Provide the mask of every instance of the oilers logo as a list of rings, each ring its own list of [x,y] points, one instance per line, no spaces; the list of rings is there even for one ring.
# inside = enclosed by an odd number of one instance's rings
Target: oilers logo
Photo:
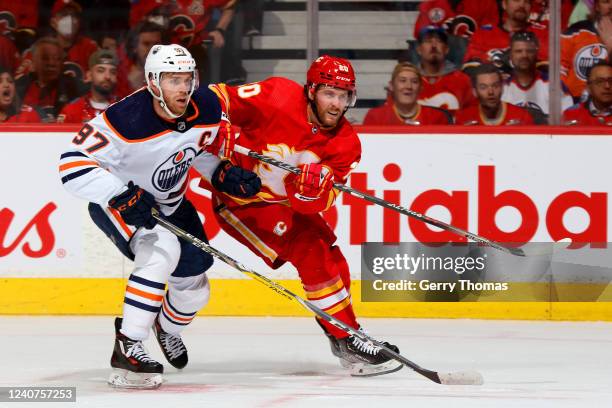
[[[574,70],[578,78],[584,81],[587,81],[587,74],[589,69],[598,62],[602,60],[606,60],[608,57],[608,53],[605,47],[600,44],[591,44],[580,49],[576,54],[574,58]]]
[[[190,167],[192,162],[196,155],[196,151],[192,148],[186,148],[181,151],[175,153],[163,162],[155,171],[152,177],[152,184],[158,191],[165,192],[169,191],[179,184],[186,175]]]

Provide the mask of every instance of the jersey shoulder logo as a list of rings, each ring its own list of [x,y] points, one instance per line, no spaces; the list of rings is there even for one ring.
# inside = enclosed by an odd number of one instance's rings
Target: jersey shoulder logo
[[[163,162],[155,171],[152,177],[152,184],[159,192],[166,192],[174,188],[184,178],[188,171],[194,158],[196,157],[196,151],[190,147],[174,153]]]

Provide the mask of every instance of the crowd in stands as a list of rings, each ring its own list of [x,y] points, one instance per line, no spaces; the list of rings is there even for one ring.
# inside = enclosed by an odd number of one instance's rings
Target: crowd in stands
[[[0,122],[21,123],[46,122],[83,123],[115,101],[145,86],[144,62],[149,49],[156,43],[178,43],[188,48],[197,61],[201,83],[215,82],[244,83],[247,75],[240,62],[241,36],[261,34],[264,0],[95,0],[87,2],[71,0],[0,0]],[[370,109],[364,120],[365,125],[428,125],[435,124],[482,125],[548,124],[549,106],[548,56],[549,17],[547,0],[424,0],[419,7],[412,46],[398,57],[398,62],[386,87],[387,97],[382,106]],[[563,123],[569,125],[612,125],[612,0],[562,0],[561,70]],[[237,11],[245,24],[233,24]]]

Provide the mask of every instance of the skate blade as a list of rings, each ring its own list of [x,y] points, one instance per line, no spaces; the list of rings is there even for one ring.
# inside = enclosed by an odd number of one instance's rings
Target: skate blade
[[[403,364],[399,362],[394,360],[390,360],[390,361],[376,365],[364,363],[356,363],[352,365],[351,372],[351,376],[358,377],[370,377],[382,375],[392,373],[400,370],[403,366]]]
[[[108,380],[108,384],[114,388],[131,389],[155,389],[160,387],[163,381],[163,377],[162,374],[156,373],[137,373],[126,370],[113,370]]]

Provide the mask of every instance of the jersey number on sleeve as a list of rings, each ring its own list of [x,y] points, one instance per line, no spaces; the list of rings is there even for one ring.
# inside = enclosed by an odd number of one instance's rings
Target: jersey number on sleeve
[[[93,127],[88,124],[85,124],[78,133],[72,141],[75,145],[82,145],[93,132],[93,137],[99,142],[86,149],[87,152],[91,154],[101,149],[109,144],[109,140],[101,133],[96,131],[95,134]]]

